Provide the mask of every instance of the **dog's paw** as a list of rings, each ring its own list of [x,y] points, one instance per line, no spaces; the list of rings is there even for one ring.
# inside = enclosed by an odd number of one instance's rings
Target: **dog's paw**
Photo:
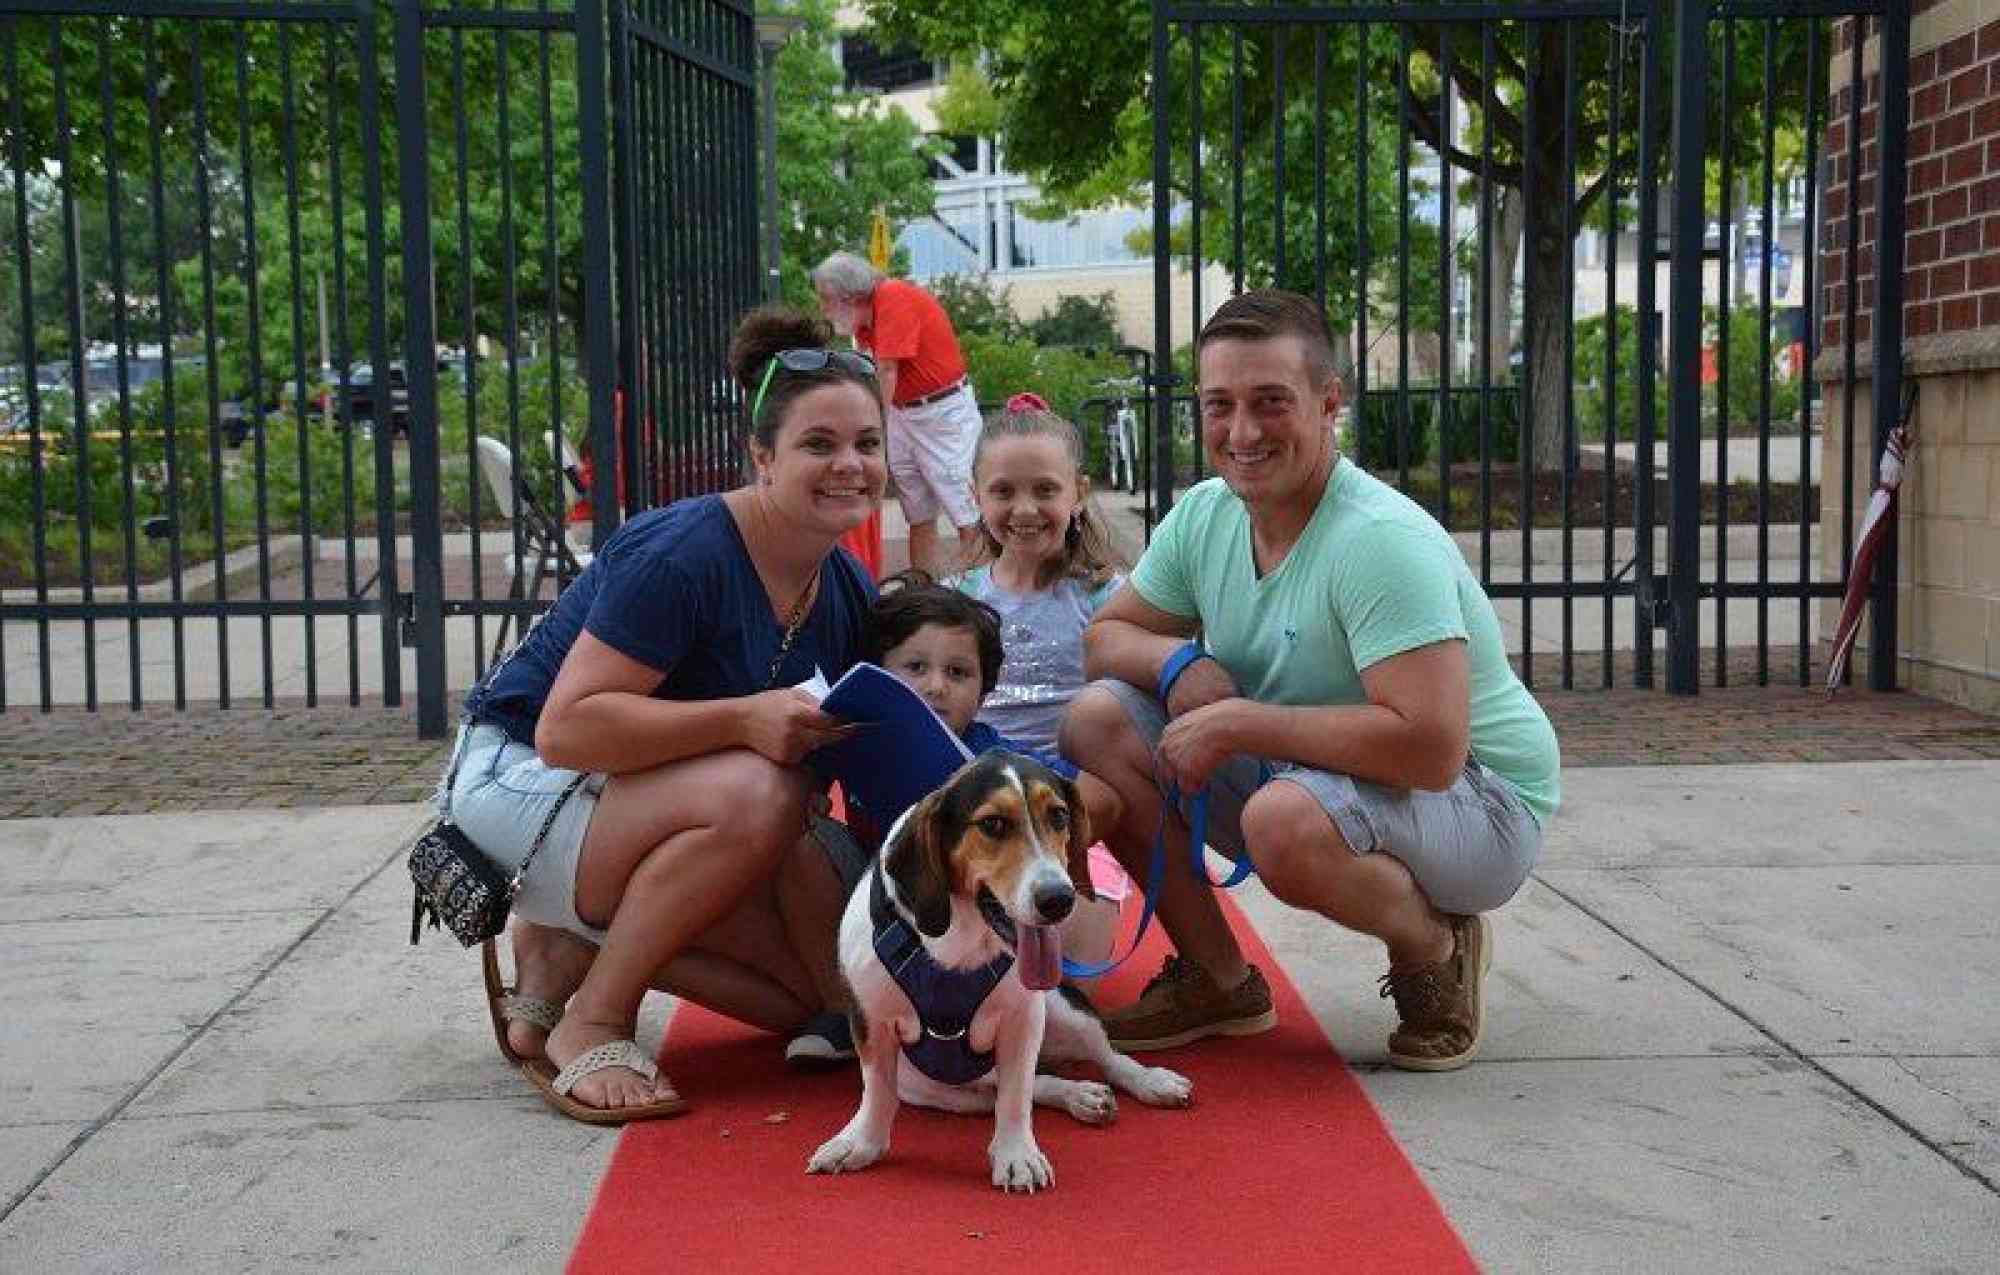
[[[808,1174],[834,1174],[859,1171],[877,1162],[888,1150],[887,1142],[872,1142],[850,1131],[845,1130],[821,1145],[809,1160],[807,1170]]]
[[[1092,1081],[1078,1081],[1065,1091],[1062,1099],[1064,1108],[1076,1119],[1085,1124],[1098,1125],[1109,1123],[1117,1116],[1117,1104],[1115,1094],[1109,1085]]]
[[[1030,1193],[1054,1185],[1053,1166],[1032,1139],[1016,1143],[995,1143],[989,1148],[993,1186],[1009,1192],[1019,1191]]]
[[[1192,1082],[1177,1072],[1161,1067],[1145,1067],[1134,1079],[1129,1092],[1141,1102],[1155,1107],[1186,1107],[1192,1102]]]

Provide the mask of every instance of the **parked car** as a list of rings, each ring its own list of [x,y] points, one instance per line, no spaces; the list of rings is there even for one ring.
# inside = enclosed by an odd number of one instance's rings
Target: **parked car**
[[[346,396],[336,404],[336,420],[343,426],[359,424],[371,429],[377,426],[380,411],[378,390],[373,369],[370,364],[357,364],[348,372]],[[394,435],[407,435],[409,422],[409,393],[406,373],[402,363],[392,363],[388,370],[389,397],[388,418]],[[339,381],[336,376],[334,386],[338,394]]]
[[[255,425],[252,415],[244,410],[244,405],[237,401],[224,401],[219,404],[217,427],[221,432],[226,443],[232,448],[239,448],[244,444]]]

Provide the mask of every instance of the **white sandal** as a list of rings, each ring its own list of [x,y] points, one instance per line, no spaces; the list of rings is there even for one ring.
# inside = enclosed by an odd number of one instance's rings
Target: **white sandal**
[[[482,946],[482,963],[489,1016],[499,1049],[508,1061],[518,1066],[531,1060],[511,1047],[508,1034],[508,1024],[517,1021],[524,1022],[551,1033],[561,1020],[565,1009],[558,1003],[538,998],[522,996],[502,981],[495,940],[487,940]]]
[[[569,1096],[575,1085],[588,1075],[614,1067],[624,1067],[649,1080],[656,1080],[660,1072],[652,1059],[630,1038],[603,1043],[582,1053],[559,1071],[546,1059],[524,1061],[522,1069],[547,1103],[574,1119],[590,1124],[621,1124],[678,1115],[689,1109],[686,1101],[675,1092],[648,1104],[610,1108],[593,1107]]]

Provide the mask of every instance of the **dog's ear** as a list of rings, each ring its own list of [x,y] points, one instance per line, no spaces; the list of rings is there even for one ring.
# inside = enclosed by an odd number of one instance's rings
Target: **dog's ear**
[[[910,910],[920,933],[929,938],[940,938],[951,926],[951,884],[946,854],[956,837],[946,795],[949,788],[931,792],[911,810],[885,857],[885,870],[897,887],[898,897]]]
[[[1097,899],[1090,871],[1088,850],[1094,839],[1087,810],[1078,785],[1066,777],[1058,775],[1061,793],[1069,812],[1069,831],[1066,855],[1068,870],[1074,889],[1084,898],[1093,902]]]

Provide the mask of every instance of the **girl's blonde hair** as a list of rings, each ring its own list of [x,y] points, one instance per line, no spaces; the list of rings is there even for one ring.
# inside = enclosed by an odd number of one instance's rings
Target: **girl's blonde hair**
[[[1046,437],[1058,440],[1073,465],[1073,478],[1081,497],[1065,537],[1065,553],[1052,569],[1045,567],[1037,584],[1045,589],[1063,577],[1081,580],[1093,589],[1100,588],[1126,566],[1085,487],[1083,438],[1075,425],[1052,411],[1041,397],[1031,392],[1011,396],[1002,409],[987,418],[977,443],[973,467],[975,484],[988,447],[998,440],[1020,437]],[[981,517],[979,541],[969,554],[969,567],[996,561],[1003,549]]]

